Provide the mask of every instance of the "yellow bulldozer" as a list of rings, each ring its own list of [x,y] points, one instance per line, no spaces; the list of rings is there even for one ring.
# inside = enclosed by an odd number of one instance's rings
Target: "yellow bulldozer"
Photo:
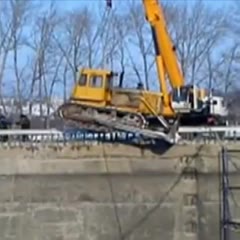
[[[207,95],[203,89],[199,89],[194,86],[185,84],[184,78],[178,65],[178,62],[174,46],[168,33],[161,4],[156,0],[142,0],[145,11],[147,21],[150,23],[155,50],[156,65],[157,69],[160,88],[160,92],[153,92],[145,90],[143,86],[139,85],[133,88],[122,88],[123,75],[110,70],[84,68],[77,71],[77,83],[74,87],[68,102],[63,104],[58,111],[61,118],[79,123],[81,127],[97,131],[100,130],[118,129],[125,130],[134,129],[131,131],[144,130],[156,132],[161,131],[167,134],[174,128],[179,125],[194,125],[194,126],[224,123],[227,112],[221,97]],[[171,86],[170,93],[167,88],[167,77]]]

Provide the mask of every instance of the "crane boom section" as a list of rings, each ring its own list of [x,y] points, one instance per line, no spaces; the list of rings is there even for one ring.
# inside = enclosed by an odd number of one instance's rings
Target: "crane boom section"
[[[158,0],[143,0],[144,10],[145,8],[145,14],[146,20],[150,23],[152,32],[156,57],[157,58],[161,56],[166,72],[169,78],[170,83],[172,88],[179,88],[184,86],[185,82],[180,68],[178,64],[178,60],[176,55],[172,41],[168,32],[163,11],[161,6],[158,2]],[[158,66],[158,61],[156,62],[160,81],[161,77],[159,74],[159,69],[162,68]],[[161,89],[164,91],[167,89]]]

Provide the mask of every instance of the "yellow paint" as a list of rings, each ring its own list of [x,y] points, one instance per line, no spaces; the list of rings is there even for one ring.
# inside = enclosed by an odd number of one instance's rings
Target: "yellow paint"
[[[71,98],[79,101],[85,101],[89,103],[94,103],[100,106],[105,106],[109,96],[108,95],[107,85],[108,85],[107,77],[110,76],[111,72],[106,70],[92,69],[82,69],[80,72],[76,86],[75,85],[71,96]],[[82,81],[84,77],[85,75],[86,77],[86,81]]]
[[[178,64],[178,60],[175,52],[173,49],[174,46],[171,39],[167,29],[166,23],[162,8],[160,3],[158,3],[158,0],[143,0],[143,3],[145,11],[146,18],[155,31],[156,37],[156,42],[159,49],[164,66],[169,77],[170,83],[173,88],[178,88],[184,86],[185,81]],[[159,66],[159,62],[157,60],[157,68],[161,70],[162,66]],[[167,88],[163,89],[163,94],[167,94],[166,89]],[[159,72],[159,79],[161,82],[160,70]]]

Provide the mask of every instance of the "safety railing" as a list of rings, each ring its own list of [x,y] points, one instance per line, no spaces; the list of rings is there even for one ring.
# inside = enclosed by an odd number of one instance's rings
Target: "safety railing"
[[[0,130],[0,143],[4,145],[15,145],[25,143],[47,143],[51,142],[56,143],[83,142],[81,143],[112,142],[116,142],[114,141],[120,142],[124,141],[124,142],[133,140],[135,138],[135,134],[131,133],[119,132],[105,133],[99,132],[88,132],[79,130],[61,131],[55,129],[35,130],[30,129],[28,130],[22,130],[16,129],[12,130]]]
[[[65,143],[68,142],[82,142],[86,143],[93,142],[129,142],[136,141],[140,140],[139,134],[128,132],[118,131],[106,133],[100,132],[94,132],[86,131],[78,129],[74,129],[62,131],[55,129],[30,129],[26,130],[16,129],[9,129],[5,130],[0,130],[0,144],[7,144],[21,142],[30,142],[34,143],[51,142]],[[230,128],[223,132],[223,129],[205,128],[196,128],[182,127],[178,130],[182,138],[182,142],[195,143],[205,143],[222,141],[223,142],[240,142],[240,130],[238,131],[231,130]]]

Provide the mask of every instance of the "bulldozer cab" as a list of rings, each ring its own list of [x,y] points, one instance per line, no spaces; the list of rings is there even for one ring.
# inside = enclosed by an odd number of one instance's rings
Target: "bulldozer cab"
[[[113,83],[113,76],[114,76],[113,72],[105,70],[91,69],[83,69],[77,73],[77,82],[73,90],[71,98],[75,100],[87,100],[92,101],[103,102],[107,100],[109,92],[112,87]]]

